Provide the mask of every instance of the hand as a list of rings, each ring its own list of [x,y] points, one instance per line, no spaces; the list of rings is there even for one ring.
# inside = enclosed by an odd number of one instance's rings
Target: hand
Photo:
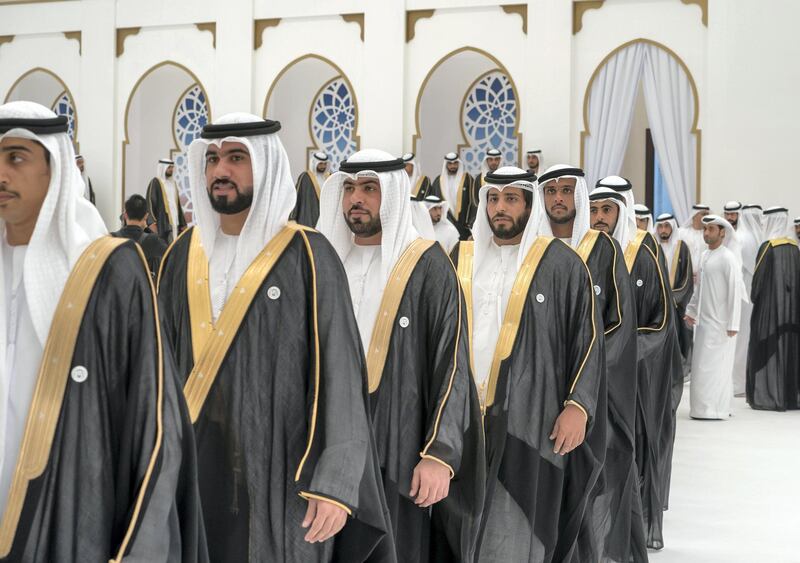
[[[734,337],[736,336],[738,332],[736,331],[728,330],[727,332],[727,336],[730,337]]]
[[[447,497],[449,492],[450,476],[450,472],[448,468],[442,464],[429,459],[422,459],[415,468],[413,473],[410,494],[411,498],[415,498],[415,504],[422,508],[426,508],[434,504]]]
[[[587,420],[585,414],[581,409],[574,405],[568,404],[557,418],[549,439],[555,440],[554,448],[554,452],[563,456],[578,447],[584,440]]]
[[[332,503],[315,499],[308,499],[308,506],[306,514],[302,523],[303,528],[311,528],[304,537],[305,541],[312,543],[323,542],[329,539],[337,533],[344,527],[347,517],[347,512],[340,507]]]
[[[696,323],[695,319],[685,314],[684,319],[684,320],[689,327],[694,327]]]

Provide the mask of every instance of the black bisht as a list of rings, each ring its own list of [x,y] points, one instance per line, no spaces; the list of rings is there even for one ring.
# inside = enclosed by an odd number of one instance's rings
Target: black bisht
[[[800,408],[800,253],[796,244],[788,239],[777,239],[763,243],[759,250],[756,269],[753,278],[751,296],[753,306],[746,378],[746,393],[747,401],[753,409],[780,411]]]
[[[638,377],[636,443],[636,461],[640,476],[641,496],[648,548],[663,549],[663,511],[667,509],[672,458],[676,424],[675,414],[682,395],[683,383],[682,361],[677,339],[674,301],[667,276],[663,255],[653,237],[648,232],[637,250],[630,272],[636,304],[638,333]]]
[[[319,232],[297,230],[258,290],[241,323],[194,425],[198,452],[200,489],[211,560],[230,562],[328,562],[394,561],[372,557],[380,541],[390,541],[388,516],[381,486],[373,438],[369,429],[365,366],[344,269],[331,245]],[[174,346],[179,373],[185,380],[194,366],[190,310],[187,289],[187,264],[194,227],[177,240],[163,261],[159,287],[165,330]],[[335,501],[353,512],[343,530],[331,540],[311,545],[303,540],[306,530],[300,527],[308,506],[301,492]],[[315,340],[319,339],[319,385],[315,389]]]

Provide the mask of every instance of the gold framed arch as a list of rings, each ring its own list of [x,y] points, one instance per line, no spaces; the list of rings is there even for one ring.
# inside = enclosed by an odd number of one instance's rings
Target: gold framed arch
[[[595,79],[611,58],[624,49],[636,43],[644,43],[652,45],[668,53],[681,67],[685,73],[689,82],[694,101],[694,115],[690,133],[694,135],[696,140],[696,201],[701,201],[701,173],[702,131],[697,127],[699,119],[699,97],[697,87],[693,76],[683,59],[674,51],[662,43],[646,38],[638,38],[626,42],[615,48],[602,59],[593,72],[588,82],[584,93],[582,114],[583,128],[580,134],[580,165],[584,167],[585,138],[591,135],[589,124],[589,99]]]
[[[75,98],[70,89],[62,78],[54,72],[44,67],[36,67],[27,71],[17,78],[8,90],[4,99],[4,103],[7,103],[13,92],[26,78],[35,73],[40,72],[47,74],[59,83],[63,90],[48,107],[49,110],[61,96],[66,93],[70,100],[75,114],[74,121],[74,137],[73,142],[78,147],[79,115]]]
[[[272,82],[267,93],[263,104],[261,113],[262,117],[267,118],[267,109],[275,88],[290,69],[306,59],[316,59],[332,67],[338,74],[323,84],[312,98],[309,106],[308,115],[309,113],[308,126],[309,137],[315,145],[307,149],[321,149],[316,144],[311,128],[311,122],[310,117],[313,110],[313,103],[328,84],[334,80],[341,79],[345,82],[353,97],[353,102],[355,114],[355,124],[352,138],[356,145],[356,149],[360,150],[359,119],[359,108],[357,94],[351,82],[346,74],[336,63],[324,56],[314,53],[308,53],[294,59],[281,69]]]
[[[448,53],[438,60],[427,73],[421,85],[416,97],[414,118],[415,122],[415,132],[412,138],[412,152],[417,153],[417,143],[422,137],[420,121],[421,100],[431,78],[439,68],[443,64],[448,60],[464,52],[474,52],[485,57],[495,64],[495,68],[481,74],[465,91],[459,110],[459,116],[463,107],[464,101],[471,90],[480,79],[493,72],[502,72],[507,76],[516,100],[516,107],[515,118],[517,125],[515,132],[518,146],[517,151],[517,160],[521,163],[523,142],[523,135],[519,131],[519,125],[521,121],[521,101],[515,81],[505,65],[492,54],[480,48],[469,46],[464,46]],[[456,144],[459,150],[464,147],[470,146],[463,128],[463,124],[460,119],[459,127],[461,131],[462,142]]]
[[[141,84],[155,71],[160,68],[167,66],[173,66],[189,75],[194,82],[191,86],[180,95],[173,111],[173,117],[182,98],[195,84],[200,87],[205,96],[208,109],[209,121],[211,121],[212,109],[209,96],[207,91],[197,75],[187,67],[175,61],[167,60],[152,66],[148,69],[137,79],[128,96],[124,113],[123,122],[124,138],[122,142],[122,154],[121,205],[123,208],[126,197],[126,148],[130,143],[130,139],[128,127],[129,113],[132,102]],[[169,150],[171,155],[180,150],[177,140],[171,127],[171,132],[174,148]]]

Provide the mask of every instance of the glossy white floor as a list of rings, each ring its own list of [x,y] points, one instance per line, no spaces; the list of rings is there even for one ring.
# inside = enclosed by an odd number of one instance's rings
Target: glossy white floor
[[[670,506],[664,517],[665,548],[660,552],[650,552],[650,562],[658,563],[800,563],[800,411],[781,413],[755,411],[749,408],[743,399],[733,399],[733,417],[726,421],[694,421],[689,418],[689,385],[687,383],[679,412]]]

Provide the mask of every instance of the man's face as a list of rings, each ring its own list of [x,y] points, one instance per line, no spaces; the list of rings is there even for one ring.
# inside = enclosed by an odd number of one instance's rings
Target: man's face
[[[328,167],[328,162],[326,161],[321,161],[317,163],[316,168],[317,173],[325,173]]]
[[[670,223],[661,223],[657,225],[656,229],[659,239],[664,242],[668,242],[672,235],[673,231],[672,227]]]
[[[448,173],[452,175],[457,173],[459,166],[459,162],[457,161],[448,161],[446,164],[446,168],[448,172]]]
[[[572,222],[575,218],[576,212],[574,193],[577,180],[574,178],[560,178],[546,182],[543,187],[545,207],[548,216],[551,222],[558,224],[563,224]]]
[[[725,211],[724,214],[724,218],[736,229],[738,224],[739,212],[729,212]]]
[[[702,218],[709,214],[709,210],[702,210],[696,212],[692,219],[693,228],[696,230],[703,230],[704,226],[702,222]]]
[[[637,228],[641,230],[647,230],[647,226],[648,222],[647,218],[644,218],[636,217]]]
[[[0,141],[0,218],[12,225],[35,224],[50,183],[50,168],[46,156],[46,151],[43,146],[33,140],[7,137]]]
[[[212,207],[217,213],[226,214],[236,214],[250,208],[253,198],[253,179],[252,164],[248,149],[244,144],[236,142],[223,142],[220,147],[209,145],[206,154],[206,179],[207,189]]]
[[[486,157],[486,161],[489,171],[493,172],[497,170],[500,164],[501,159],[500,155],[495,157]]]
[[[405,171],[410,178],[413,174],[414,168],[414,164],[411,162],[409,162],[405,164]]]
[[[521,234],[526,227],[531,211],[525,200],[522,188],[506,187],[501,191],[492,187],[487,194],[487,217],[493,233],[496,237],[502,240],[512,239]]]
[[[605,232],[610,235],[614,233],[619,216],[619,206],[613,202],[607,201],[590,202],[590,217],[591,227],[596,230]]]
[[[80,172],[83,173],[85,168],[85,163],[83,158],[80,158],[76,159],[76,164]]]
[[[345,220],[351,231],[358,237],[367,238],[378,234],[382,229],[380,217],[381,197],[381,187],[378,178],[367,176],[354,179],[346,178],[343,185],[342,207]]]
[[[174,173],[174,165],[170,165],[166,168],[165,175],[167,179],[168,177],[168,179],[172,177]]]
[[[797,238],[800,239],[800,225],[795,225],[794,227],[796,235]]]
[[[704,242],[708,245],[713,245],[717,243],[724,238],[725,234],[724,228],[718,225],[714,224],[704,225],[703,232],[703,236]]]
[[[529,169],[536,171],[538,171],[539,165],[539,159],[537,155],[535,154],[531,154],[533,155],[527,155],[527,164]]]
[[[442,206],[437,206],[429,209],[429,212],[432,222],[434,225],[439,223],[442,217]]]

